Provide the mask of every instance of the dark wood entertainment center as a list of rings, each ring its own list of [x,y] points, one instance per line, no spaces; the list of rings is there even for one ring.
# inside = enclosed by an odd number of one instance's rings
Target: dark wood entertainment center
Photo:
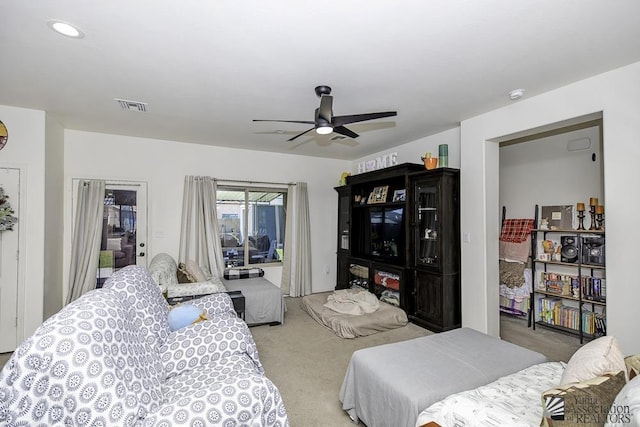
[[[382,300],[398,305],[405,311],[411,321],[433,331],[439,332],[461,327],[460,271],[459,169],[448,168],[426,170],[422,164],[403,163],[399,165],[347,177],[346,185],[335,188],[338,194],[337,289],[362,287],[377,295]]]

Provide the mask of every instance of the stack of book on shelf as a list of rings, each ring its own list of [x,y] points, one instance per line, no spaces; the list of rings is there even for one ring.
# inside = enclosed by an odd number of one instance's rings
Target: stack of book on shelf
[[[562,305],[562,301],[560,299],[546,298],[539,298],[539,317],[542,322],[553,325],[558,325],[559,310]]]
[[[596,314],[594,317],[594,335],[599,336],[607,335],[606,334],[606,318],[605,316],[600,314]]]
[[[561,274],[549,272],[541,272],[539,288],[544,291],[564,296],[570,296],[574,298],[579,298],[579,293],[582,292],[582,297],[587,300],[605,302],[606,298],[606,279],[597,277],[587,276],[580,277],[573,275]]]
[[[561,299],[549,298],[539,298],[539,317],[541,322],[551,325],[559,326],[577,331],[580,331],[580,311],[576,308],[563,305]],[[606,335],[606,320],[605,315],[584,310],[582,312],[582,332],[591,335]]]
[[[606,278],[590,277],[582,277],[582,293],[584,298],[588,300],[606,302]]]
[[[565,296],[571,296],[575,298],[579,298],[579,293],[578,276],[548,272],[541,272],[541,277],[540,288],[547,292]]]

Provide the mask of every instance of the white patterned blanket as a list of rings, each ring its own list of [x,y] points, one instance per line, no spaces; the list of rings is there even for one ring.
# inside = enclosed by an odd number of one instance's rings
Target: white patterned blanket
[[[430,422],[435,422],[443,427],[447,426],[466,427],[478,426],[487,427],[538,427],[542,418],[542,409],[541,396],[543,392],[558,385],[566,365],[562,362],[547,362],[529,367],[510,375],[504,376],[489,384],[470,390],[454,394],[432,405],[420,413],[416,423],[416,427],[422,426]]]

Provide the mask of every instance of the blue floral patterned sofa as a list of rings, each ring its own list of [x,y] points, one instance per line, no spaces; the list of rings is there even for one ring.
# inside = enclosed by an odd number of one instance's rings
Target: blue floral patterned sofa
[[[39,426],[62,425],[85,426],[164,426],[178,425],[197,426],[288,426],[287,414],[277,387],[266,377],[255,344],[246,324],[235,316],[230,298],[225,294],[215,294],[191,302],[207,312],[208,320],[171,332],[167,320],[170,308],[147,270],[141,267],[131,266],[119,271],[100,289],[88,292],[43,323],[34,334],[22,343],[0,373],[0,426]]]

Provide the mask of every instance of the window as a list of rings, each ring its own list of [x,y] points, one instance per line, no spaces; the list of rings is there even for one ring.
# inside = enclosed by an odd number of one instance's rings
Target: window
[[[267,263],[274,264],[282,264],[284,251],[285,218],[286,208],[287,190],[281,189],[226,186],[218,186],[216,195],[219,230],[221,244],[226,266],[244,266]]]

